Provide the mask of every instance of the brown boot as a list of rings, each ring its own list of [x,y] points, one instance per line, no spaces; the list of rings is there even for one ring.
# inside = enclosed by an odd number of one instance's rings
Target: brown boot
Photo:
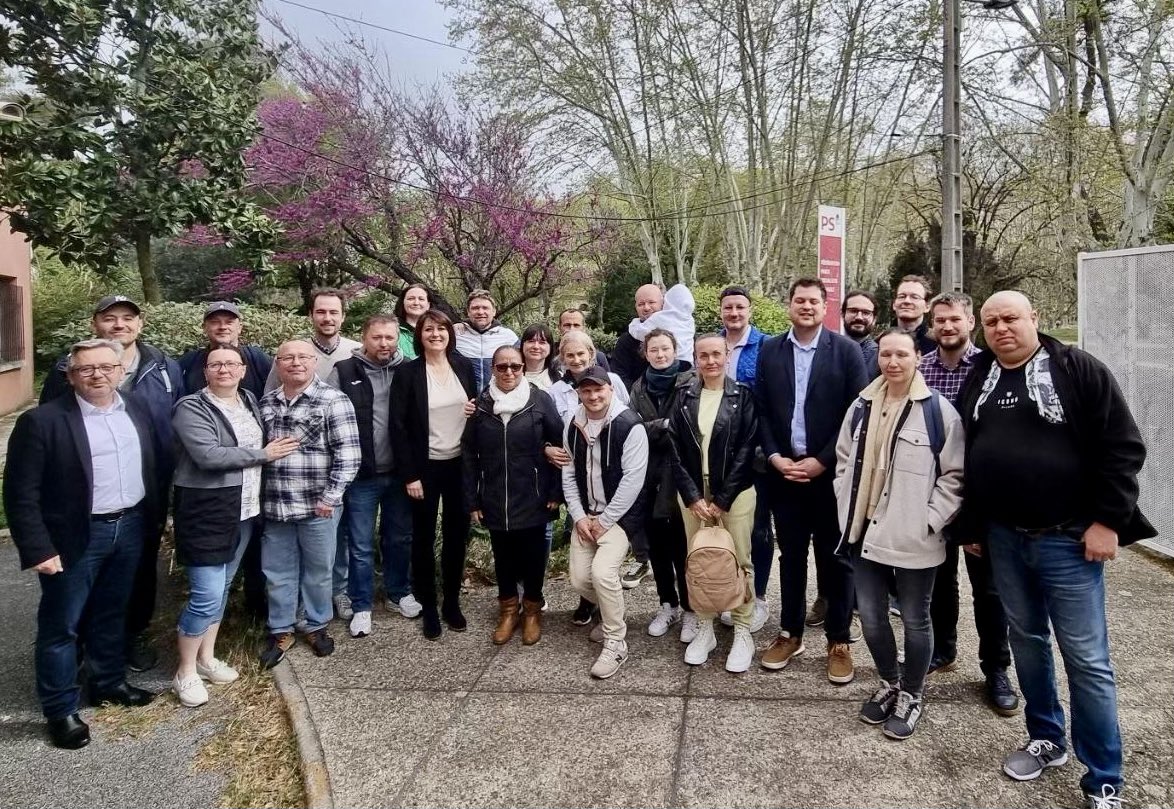
[[[522,622],[523,645],[532,645],[538,642],[541,637],[542,602],[524,599],[523,607],[524,611]]]
[[[492,642],[496,645],[502,645],[508,643],[517,628],[519,618],[518,613],[518,597],[499,599],[499,617],[497,625],[492,635]]]

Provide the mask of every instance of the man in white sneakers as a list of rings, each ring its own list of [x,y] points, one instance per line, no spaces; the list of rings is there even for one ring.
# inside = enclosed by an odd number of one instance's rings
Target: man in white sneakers
[[[583,598],[599,607],[601,622],[592,631],[591,639],[603,642],[603,649],[590,670],[592,676],[602,680],[613,676],[628,657],[623,590],[620,579],[621,567],[629,546],[629,536],[640,530],[643,517],[642,491],[647,467],[648,438],[640,417],[615,398],[610,376],[596,365],[575,382],[581,404],[568,423],[564,443],[572,461],[562,468],[563,489],[569,514],[574,524],[570,552],[570,574],[572,585]]]

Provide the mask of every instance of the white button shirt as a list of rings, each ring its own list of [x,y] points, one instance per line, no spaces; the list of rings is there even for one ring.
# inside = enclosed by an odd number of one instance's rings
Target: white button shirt
[[[142,450],[138,432],[128,413],[123,397],[116,393],[114,402],[108,409],[101,409],[77,396],[90,448],[93,478],[92,514],[105,514],[133,507],[141,502],[146,494],[142,461]]]

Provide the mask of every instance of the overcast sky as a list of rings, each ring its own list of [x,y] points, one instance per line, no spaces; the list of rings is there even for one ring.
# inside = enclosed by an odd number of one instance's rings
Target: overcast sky
[[[447,76],[460,72],[468,53],[366,25],[356,25],[278,0],[264,0],[267,9],[278,14],[293,31],[308,44],[317,41],[324,43],[340,40],[338,26],[350,27],[362,34],[367,41],[380,45],[388,56],[393,69],[409,85],[417,83],[428,86],[444,82]],[[307,6],[444,43],[448,41],[447,23],[450,14],[434,0],[296,0],[299,6]]]

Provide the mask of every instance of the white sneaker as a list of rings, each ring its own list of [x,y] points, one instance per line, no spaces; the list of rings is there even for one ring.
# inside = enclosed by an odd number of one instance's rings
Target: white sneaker
[[[590,670],[591,676],[600,679],[608,679],[616,673],[628,657],[628,649],[625,640],[604,640],[604,646],[600,654]]]
[[[205,666],[197,659],[196,664],[196,670],[198,677],[214,684],[225,684],[233,682],[239,678],[239,673],[232,667],[216,658],[212,658],[209,665]]]
[[[734,623],[731,611],[724,611],[720,614],[719,619],[721,624],[728,627],[733,627]]]
[[[398,612],[406,618],[412,619],[418,617],[422,611],[422,606],[410,593],[399,600],[398,602],[388,599],[386,603],[389,610]]]
[[[678,607],[674,607],[666,602],[661,604],[661,608],[648,626],[647,631],[648,635],[655,637],[660,637],[666,634],[670,626],[674,625],[681,620],[682,610]]]
[[[735,627],[733,644],[727,657],[725,667],[728,672],[741,673],[748,670],[752,662],[755,650],[755,645],[751,633],[747,628]]]
[[[680,635],[680,641],[687,644],[692,642],[696,638],[699,628],[699,620],[694,612],[689,611],[685,611],[682,616]]]
[[[172,688],[182,705],[186,707],[198,707],[208,702],[209,698],[208,692],[199,675],[194,676],[181,680],[177,675],[172,682]]]
[[[603,643],[605,639],[604,630],[602,624],[602,620],[593,624],[592,628],[589,634],[589,641],[596,643]]]
[[[349,630],[352,637],[356,638],[365,637],[371,634],[372,627],[371,612],[367,610],[355,612],[350,622]]]
[[[708,659],[709,655],[717,646],[712,620],[698,621],[699,627],[695,638],[686,648],[684,659],[687,664],[694,665],[703,665]]]
[[[335,617],[348,622],[354,614],[348,594],[343,593],[333,596],[333,604]]]
[[[766,622],[769,616],[769,606],[766,599],[755,599],[754,611],[749,628],[750,633],[755,633],[762,629]]]

